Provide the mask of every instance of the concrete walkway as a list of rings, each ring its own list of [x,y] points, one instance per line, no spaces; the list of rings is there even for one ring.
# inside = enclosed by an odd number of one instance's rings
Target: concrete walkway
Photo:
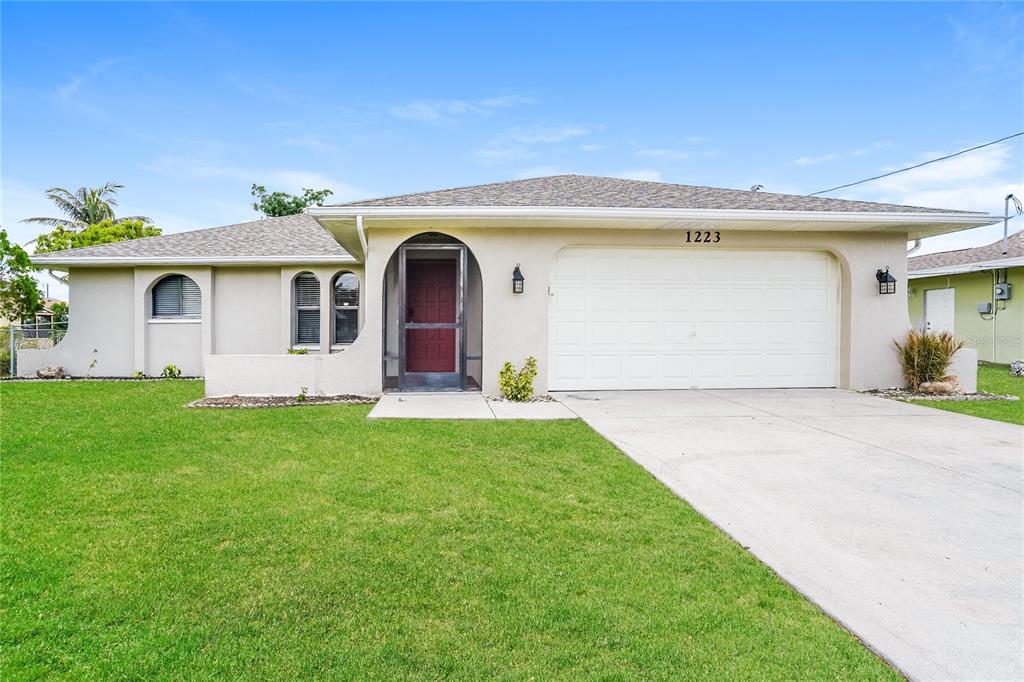
[[[533,420],[575,419],[577,415],[559,402],[538,402],[516,403],[486,400],[481,393],[416,393],[384,394],[368,415],[369,419],[521,419]]]
[[[1019,680],[1024,678],[1024,531],[1024,478],[1024,428],[843,391],[831,390],[731,390],[711,391],[604,392],[556,394],[574,412],[914,680]]]

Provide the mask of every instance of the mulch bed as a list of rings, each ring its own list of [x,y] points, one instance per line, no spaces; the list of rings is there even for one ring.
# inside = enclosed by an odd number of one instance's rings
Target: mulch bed
[[[1003,395],[981,392],[970,394],[958,394],[942,395],[921,393],[901,388],[888,388],[863,391],[864,394],[877,396],[900,401],[921,400],[946,401],[993,401],[997,400],[1014,401],[1020,400],[1018,396],[1010,395]]]
[[[304,400],[300,400],[296,397],[278,396],[237,396],[228,396],[204,398],[186,404],[187,408],[220,408],[224,409],[243,408],[261,408],[337,404],[373,404],[377,402],[377,398],[355,395],[307,395]]]
[[[554,398],[548,395],[535,395],[524,401],[512,401],[508,400],[499,394],[491,395],[485,396],[485,400],[489,402],[515,402],[528,403],[551,402],[557,402]]]

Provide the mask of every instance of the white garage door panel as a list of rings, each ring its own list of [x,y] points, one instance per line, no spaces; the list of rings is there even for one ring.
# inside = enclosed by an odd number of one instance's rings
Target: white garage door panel
[[[838,286],[837,268],[832,258],[824,252],[797,252],[672,249],[608,249],[576,248],[563,251],[555,260],[551,280],[549,384],[550,390],[773,387],[831,387],[836,385]]]

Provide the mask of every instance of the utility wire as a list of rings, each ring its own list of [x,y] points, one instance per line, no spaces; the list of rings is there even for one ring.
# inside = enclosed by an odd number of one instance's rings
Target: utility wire
[[[921,163],[873,177],[841,185],[809,194],[808,196],[814,196],[857,185],[883,178],[948,159],[1011,139],[1024,135],[1023,131],[996,140],[966,149],[941,157],[929,160]]]

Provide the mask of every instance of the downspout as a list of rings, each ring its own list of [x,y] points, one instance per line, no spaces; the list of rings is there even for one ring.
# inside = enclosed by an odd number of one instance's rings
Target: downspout
[[[360,244],[363,250],[363,259],[364,265],[366,260],[368,252],[367,241],[365,233],[362,215],[356,215],[356,229],[360,242]]]
[[[915,239],[913,244],[907,252],[908,257],[913,254],[921,248],[922,244],[922,240],[919,238]]]

